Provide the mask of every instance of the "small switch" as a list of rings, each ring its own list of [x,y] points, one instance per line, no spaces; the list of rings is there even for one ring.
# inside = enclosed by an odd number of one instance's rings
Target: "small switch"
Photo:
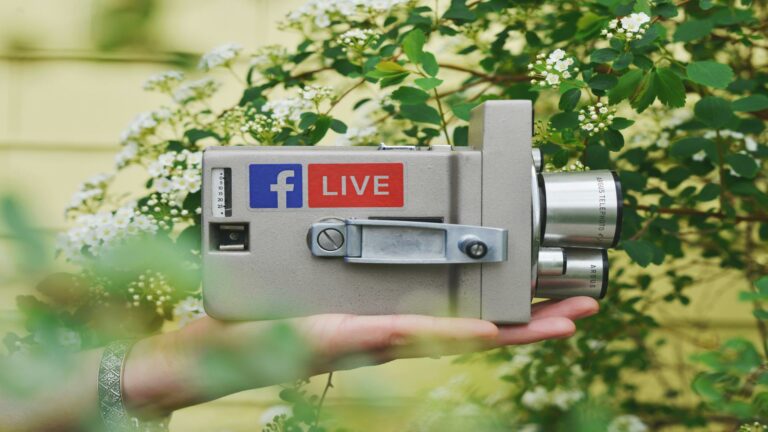
[[[248,250],[248,224],[213,224],[212,229],[212,238],[214,241],[214,249],[221,251],[244,251]]]

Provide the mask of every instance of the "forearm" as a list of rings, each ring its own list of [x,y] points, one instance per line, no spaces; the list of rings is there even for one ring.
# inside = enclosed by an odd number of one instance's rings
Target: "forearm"
[[[24,358],[20,357],[13,358],[14,370],[19,372],[12,377],[12,383],[8,380],[0,385],[0,431],[75,431],[91,429],[98,417],[97,379],[101,350],[92,350],[68,357],[60,356],[43,358],[35,357]]]

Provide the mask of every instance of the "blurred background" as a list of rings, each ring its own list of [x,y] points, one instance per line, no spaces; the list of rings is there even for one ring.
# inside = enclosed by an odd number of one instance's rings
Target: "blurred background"
[[[170,69],[186,70],[192,78],[199,54],[225,42],[240,42],[250,51],[262,45],[278,43],[290,45],[300,40],[297,35],[277,30],[277,22],[304,0],[40,0],[3,0],[0,4],[0,195],[11,195],[24,205],[26,222],[46,241],[47,249],[53,255],[55,235],[66,228],[64,209],[83,180],[97,173],[112,171],[120,133],[137,113],[158,107],[163,101],[162,96],[141,91],[147,76]],[[427,395],[459,376],[481,387],[492,385],[498,373],[485,365],[454,364],[449,358],[404,361],[337,374],[326,404],[339,412],[354,411],[362,430],[394,430],[406,427],[410,410],[415,409]],[[684,364],[695,344],[709,343],[713,349],[726,338],[740,335],[754,339],[754,323],[747,303],[739,303],[733,294],[723,294],[723,287],[743,284],[738,274],[721,271],[704,286],[693,291],[692,307],[681,310],[671,305],[659,307],[664,336],[673,342],[659,348],[657,361],[665,365],[671,376],[631,377],[649,397],[664,403],[663,381],[685,377]],[[234,430],[260,430],[260,418],[265,411],[280,403],[275,388],[244,393],[175,413],[171,430],[183,431]],[[9,276],[15,271],[10,248],[24,238],[7,226],[0,226],[0,276],[0,320],[0,334],[19,329],[19,317],[15,310],[15,296],[32,291],[35,282],[29,278]],[[231,103],[241,90],[231,81],[217,97]],[[124,188],[141,185],[129,172],[118,179]],[[318,391],[322,390],[323,377],[312,379]]]

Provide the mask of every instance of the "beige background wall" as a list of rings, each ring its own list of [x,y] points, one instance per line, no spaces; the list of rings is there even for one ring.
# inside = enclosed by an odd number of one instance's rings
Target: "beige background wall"
[[[163,99],[140,90],[144,81],[150,74],[169,69],[169,52],[199,53],[224,42],[239,42],[251,49],[263,44],[292,42],[296,38],[278,31],[276,24],[288,10],[302,4],[303,0],[162,0],[148,30],[159,49],[155,53],[101,52],[93,49],[95,0],[1,0],[0,5],[0,193],[12,191],[28,205],[35,225],[49,239],[67,226],[62,211],[82,180],[96,173],[111,170],[120,132],[138,112],[155,108]],[[408,410],[393,415],[392,407],[405,407],[454,374],[470,370],[478,381],[488,381],[495,373],[480,367],[453,366],[443,360],[414,360],[339,374],[329,403],[342,407],[355,404],[374,391],[378,408],[373,409],[363,428],[374,431],[379,418],[391,421]],[[719,273],[708,285],[700,287],[693,306],[682,313],[672,307],[659,316],[673,328],[667,335],[677,338],[662,358],[672,368],[684,360],[693,346],[686,341],[699,334],[702,325],[721,329],[706,339],[715,345],[723,336],[755,334],[745,306],[734,302],[733,275]],[[177,413],[172,429],[180,431],[227,430],[257,430],[260,410],[275,403],[275,388],[246,393]],[[28,281],[6,281],[0,288],[0,333],[18,326],[13,297],[30,289]],[[15,240],[13,232],[0,231],[0,275],[11,272],[9,245]],[[223,73],[220,79],[228,83],[221,101],[237,98],[236,84]]]

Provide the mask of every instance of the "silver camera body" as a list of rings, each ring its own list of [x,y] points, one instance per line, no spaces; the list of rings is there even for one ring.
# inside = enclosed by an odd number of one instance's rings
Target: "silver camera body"
[[[541,156],[532,146],[532,106],[530,100],[487,101],[473,111],[469,129],[469,147],[453,148],[449,145],[357,147],[211,147],[203,153],[202,226],[203,294],[206,313],[221,320],[251,320],[300,316],[323,313],[380,314],[421,314],[483,318],[502,324],[523,323],[530,319],[532,297],[564,298],[579,295],[603,297],[608,281],[606,249],[616,244],[620,230],[622,192],[613,172],[541,173]]]

